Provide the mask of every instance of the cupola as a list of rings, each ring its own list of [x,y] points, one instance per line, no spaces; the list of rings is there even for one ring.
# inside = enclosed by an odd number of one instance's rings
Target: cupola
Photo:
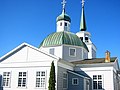
[[[62,4],[63,4],[62,14],[59,15],[56,20],[57,26],[57,32],[64,31],[70,31],[70,26],[71,20],[69,16],[69,15],[66,14],[65,9],[66,2],[67,1],[63,0]]]

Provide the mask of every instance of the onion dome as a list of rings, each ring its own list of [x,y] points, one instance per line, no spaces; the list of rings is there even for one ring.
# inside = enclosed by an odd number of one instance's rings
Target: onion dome
[[[71,20],[69,16],[69,14],[68,16],[65,12],[65,10],[63,10],[62,14],[58,16],[56,20],[57,22],[63,20],[71,22]]]
[[[40,46],[41,47],[48,47],[62,45],[67,45],[80,46],[86,49],[87,51],[88,49],[85,43],[82,41],[81,40],[78,36],[70,32],[62,31],[64,32],[56,32],[49,35],[43,40]]]
[[[63,0],[62,5],[63,3],[63,7],[62,14],[58,16],[56,20],[57,22],[62,20],[71,22],[71,20],[69,16],[65,13],[65,8],[66,2],[67,1]]]

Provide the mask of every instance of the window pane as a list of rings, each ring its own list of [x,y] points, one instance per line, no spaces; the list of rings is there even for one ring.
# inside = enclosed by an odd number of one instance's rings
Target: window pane
[[[70,49],[70,56],[75,56],[75,49]]]
[[[54,55],[54,48],[51,48],[49,51],[50,54]]]
[[[73,79],[72,83],[73,81],[73,85],[78,85],[78,79],[76,78],[77,79]]]
[[[26,72],[23,72],[23,76],[25,77],[26,76]]]
[[[102,76],[100,75],[98,75],[98,79],[102,79]]]
[[[22,72],[19,72],[19,76],[22,76]]]
[[[67,78],[67,73],[63,73],[63,78]]]
[[[40,87],[40,78],[36,78],[36,87]]]
[[[88,37],[85,37],[85,42],[88,42]]]
[[[76,84],[77,84],[77,79],[74,79],[73,83]]]
[[[10,72],[3,72],[3,86],[5,87],[9,87],[10,83]]]
[[[18,86],[21,86],[22,80],[22,78],[19,78],[18,81]]]
[[[93,80],[96,80],[97,79],[97,75],[93,75]]]
[[[98,81],[98,89],[102,89],[102,81]]]
[[[26,78],[23,78],[23,85],[21,85],[25,87],[26,85]]]
[[[26,77],[27,75],[26,74],[28,73],[24,72],[19,72],[18,79],[18,87],[26,87]]]
[[[46,78],[45,80],[46,75],[45,77],[45,71],[40,71],[36,72],[36,87],[45,88],[45,85],[46,81],[45,83]]]
[[[67,73],[63,73],[63,88],[66,89],[67,89]]]
[[[67,23],[65,21],[65,26],[67,26]]]
[[[62,22],[61,21],[60,26],[62,26]]]
[[[45,76],[45,72],[41,72],[41,76]]]
[[[40,76],[40,72],[36,72],[36,76]]]
[[[63,79],[63,88],[67,88],[67,80],[65,79]]]
[[[93,81],[93,89],[97,89],[97,81]]]

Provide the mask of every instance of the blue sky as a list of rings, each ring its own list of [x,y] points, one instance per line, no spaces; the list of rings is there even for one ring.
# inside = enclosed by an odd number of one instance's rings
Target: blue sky
[[[38,47],[44,38],[51,33],[56,32],[56,17],[61,14],[62,9],[62,5],[61,4],[62,0],[0,0],[0,57],[4,55],[22,43],[25,42],[32,45],[36,47]],[[105,55],[105,51],[108,50],[111,52],[112,57],[116,56],[120,59],[120,8],[120,0],[85,0],[85,12],[87,28],[87,31],[91,33],[92,37],[91,38],[93,43],[96,45],[97,49],[97,57],[104,57]],[[75,33],[79,31],[80,24],[81,6],[81,0],[67,0],[66,9],[66,13],[70,16],[72,21],[71,24],[71,32]]]

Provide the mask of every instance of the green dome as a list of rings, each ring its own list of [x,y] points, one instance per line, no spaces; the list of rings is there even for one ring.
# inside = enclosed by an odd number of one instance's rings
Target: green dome
[[[48,37],[43,40],[40,46],[41,48],[41,46],[46,47],[60,45],[64,45],[62,44],[68,45],[81,46],[85,48],[87,51],[88,49],[86,45],[83,41],[80,40],[82,39],[78,39],[80,38],[76,35],[70,32],[66,32],[64,31],[62,32],[56,32],[49,35],[48,36]]]
[[[71,22],[71,20],[69,16],[67,14],[63,13],[62,14],[58,16],[56,20],[57,22],[63,20]]]

